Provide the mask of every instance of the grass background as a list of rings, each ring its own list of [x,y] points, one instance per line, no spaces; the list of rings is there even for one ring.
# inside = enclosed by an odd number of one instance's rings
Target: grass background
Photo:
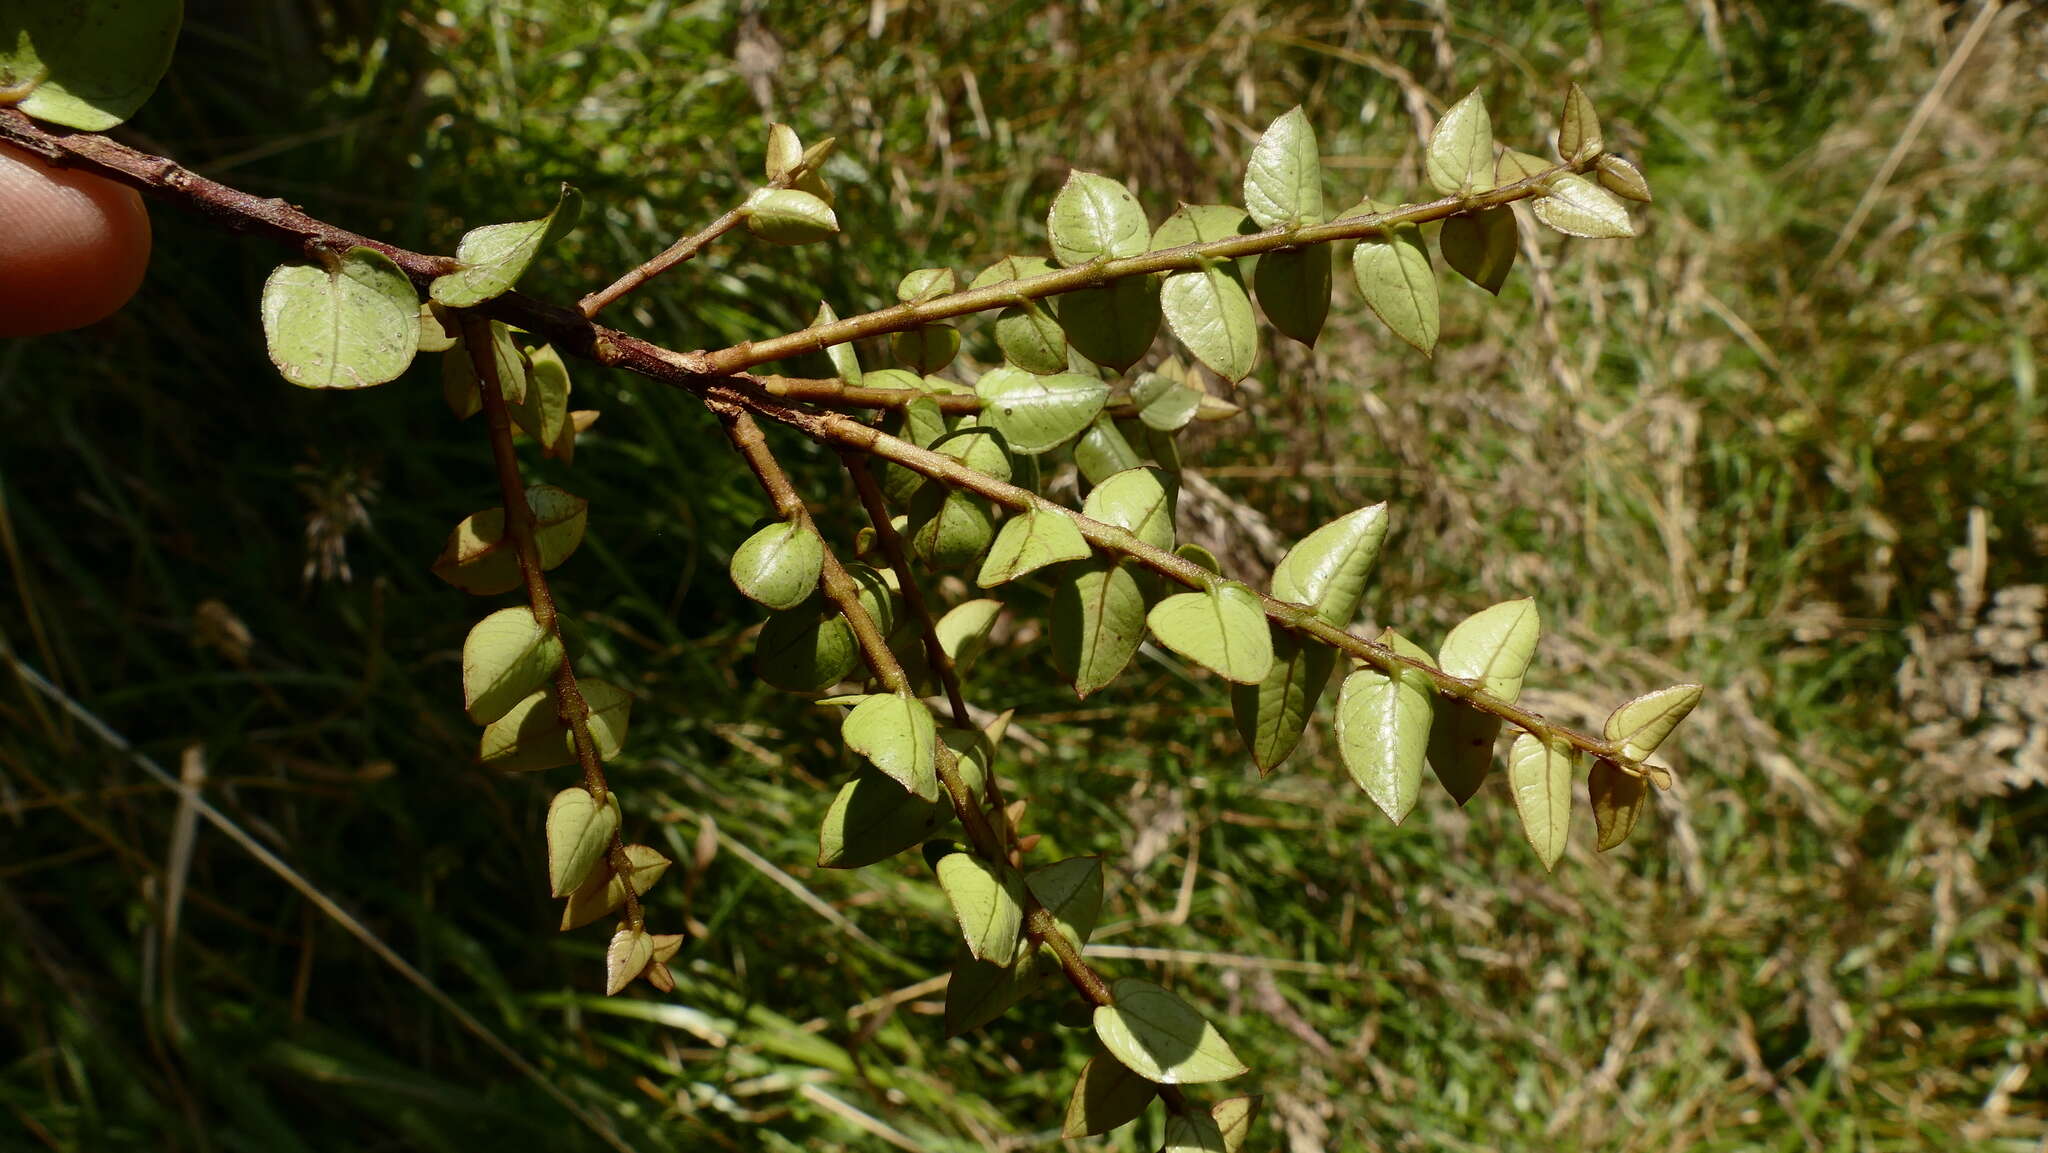
[[[1671,755],[1679,776],[1626,848],[1595,857],[1587,818],[1556,878],[1536,867],[1497,780],[1463,812],[1437,792],[1395,829],[1346,780],[1321,725],[1272,779],[1249,769],[1215,680],[1142,656],[1113,690],[1080,704],[1047,680],[1041,608],[1026,589],[969,696],[1020,713],[1001,770],[1049,855],[1107,855],[1103,968],[1165,981],[1208,1008],[1255,1072],[1230,1087],[1268,1095],[1259,1149],[2039,1149],[2048,1138],[2048,789],[2048,652],[2023,588],[2048,568],[2048,430],[2036,381],[2048,262],[2048,34],[2038,4],[1581,3],[873,5],[364,3],[193,3],[172,75],[124,136],[213,176],[414,248],[448,250],[465,226],[532,215],[564,178],[590,197],[584,226],[529,287],[566,300],[724,209],[755,179],[766,118],[836,137],[843,240],[793,252],[732,240],[621,308],[617,322],[676,348],[714,347],[887,302],[902,271],[1040,249],[1044,207],[1071,165],[1126,178],[1151,213],[1231,198],[1256,132],[1298,101],[1317,123],[1334,200],[1417,195],[1422,124],[1467,89],[1484,89],[1502,142],[1542,152],[1564,84],[1577,78],[1658,191],[1633,244],[1535,239],[1498,303],[1446,275],[1443,347],[1427,362],[1384,335],[1345,286],[1319,347],[1269,345],[1237,421],[1192,435],[1182,530],[1255,579],[1288,540],[1353,506],[1390,499],[1395,523],[1365,614],[1427,641],[1493,599],[1535,595],[1547,631],[1526,699],[1586,725],[1633,692],[1688,678],[1710,687]],[[812,869],[815,827],[846,764],[820,711],[751,682],[748,608],[722,566],[764,505],[696,402],[633,379],[578,371],[578,397],[605,414],[571,469],[532,470],[593,500],[591,539],[556,579],[583,667],[640,692],[622,785],[629,824],[680,862],[651,898],[657,924],[694,923],[674,998],[594,996],[602,933],[553,934],[538,834],[549,783],[479,771],[456,689],[460,640],[481,609],[425,572],[450,523],[495,501],[481,430],[449,421],[430,368],[360,395],[292,391],[264,361],[254,300],[279,252],[158,210],[158,254],[137,304],[89,333],[0,344],[1,633],[22,658],[293,862],[636,1148],[1049,1148],[1087,1041],[1038,998],[979,1036],[946,1041],[935,1013],[952,930],[916,855],[851,874]],[[13,682],[0,689],[0,1092],[19,1148],[287,1150],[598,1146],[574,1118],[215,831],[180,837],[178,803],[87,730]],[[851,494],[811,445],[777,437],[824,521],[851,535]],[[1156,1148],[1158,1114],[1106,1146]],[[2017,636],[2017,658],[1984,657],[1991,626]]]

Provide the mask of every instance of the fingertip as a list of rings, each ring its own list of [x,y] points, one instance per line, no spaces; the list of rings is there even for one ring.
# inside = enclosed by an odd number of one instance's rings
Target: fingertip
[[[33,154],[0,144],[0,254],[0,337],[38,335],[80,327],[106,318],[125,304],[141,284],[150,253],[151,237],[148,215],[136,191],[84,172],[49,166]]]

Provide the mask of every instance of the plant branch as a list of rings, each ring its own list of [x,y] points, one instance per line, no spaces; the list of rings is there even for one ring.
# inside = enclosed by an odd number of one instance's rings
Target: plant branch
[[[835,379],[794,378],[774,375],[758,375],[751,377],[765,393],[782,399],[837,409],[899,409],[918,399],[930,400],[945,414],[977,413],[985,406],[981,398],[971,393],[957,392],[940,393],[908,388],[896,388],[854,385]],[[1242,407],[1222,397],[1205,394],[1194,419],[1206,422],[1226,420],[1242,413]],[[1102,411],[1113,419],[1137,418],[1141,407],[1126,395],[1109,400]]]
[[[510,414],[504,398],[488,320],[463,312],[460,322],[464,344],[479,382],[479,392],[503,503],[503,530],[511,536],[536,625],[562,643],[558,611],[546,579],[537,544],[535,518],[526,496],[512,435]],[[570,733],[586,789],[597,804],[603,806],[609,788],[588,722],[591,711],[580,689],[565,642],[562,655],[552,677],[552,690],[557,716]],[[632,865],[619,834],[615,831],[606,857],[622,883],[626,923],[639,929],[645,917],[632,883]]]

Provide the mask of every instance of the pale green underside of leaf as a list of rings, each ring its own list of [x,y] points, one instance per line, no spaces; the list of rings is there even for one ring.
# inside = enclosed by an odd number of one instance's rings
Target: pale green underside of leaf
[[[522,586],[522,576],[511,540],[503,532],[503,509],[493,508],[466,518],[456,526],[431,569],[437,576],[474,595],[496,595]],[[584,538],[588,502],[551,485],[529,486],[526,497],[536,519],[536,543],[544,570],[551,570],[572,555]]]
[[[1054,563],[1088,559],[1091,549],[1077,527],[1065,516],[1041,509],[1032,509],[1005,522],[984,559],[976,581],[980,587],[987,588],[1007,582]]]
[[[447,307],[471,307],[510,291],[540,252],[571,230],[581,215],[581,193],[570,185],[562,184],[556,206],[544,217],[534,220],[483,226],[466,233],[457,245],[456,258],[464,267],[435,279],[428,288],[431,299]]]
[[[954,911],[969,952],[975,959],[1006,967],[1016,958],[1023,923],[1023,888],[1021,879],[1005,868],[1001,869],[963,851],[942,856],[937,865],[938,880]]]
[[[1141,206],[1125,186],[1099,174],[1075,170],[1056,196],[1048,216],[1048,231],[1055,258],[1064,266],[1074,266],[1100,259],[1134,256],[1146,250],[1150,230]]]
[[[1145,629],[1145,600],[1135,575],[1124,565],[1105,563],[1083,563],[1064,573],[1056,586],[1052,614],[1053,652],[1056,665],[1072,680],[1079,696],[1085,697],[1113,681],[1135,654]]]
[[[1227,239],[1248,231],[1248,219],[1242,209],[1224,205],[1191,205],[1183,204],[1155,230],[1148,246],[1149,250],[1156,251]]]
[[[1404,230],[1389,240],[1360,240],[1353,253],[1354,276],[1367,305],[1395,335],[1427,354],[1433,352],[1440,330],[1438,291],[1428,257],[1411,230]]]
[[[9,0],[0,16],[0,89],[20,94],[16,107],[26,115],[46,123],[88,131],[103,131],[122,123],[147,101],[170,63],[183,15],[182,0]]]
[[[1271,632],[1258,596],[1240,583],[1227,582],[1207,591],[1185,593],[1164,599],[1148,613],[1147,623],[1162,645],[1234,683],[1256,685],[1265,678],[1274,660]]]
[[[1479,680],[1486,693],[1510,703],[1517,699],[1540,634],[1540,619],[1533,599],[1523,598],[1493,605],[1465,619],[1452,629],[1439,650],[1438,667],[1456,677]]]
[[[780,522],[766,526],[749,537],[735,552],[729,570],[736,587],[744,595],[772,610],[788,610],[803,602],[817,589],[824,557],[822,541],[806,526],[792,522]]]
[[[1300,105],[1275,120],[1261,137],[1249,161],[1243,188],[1247,210],[1264,229],[1322,222],[1324,215],[1319,149],[1314,131]]]
[[[592,878],[593,871],[602,860],[620,824],[620,811],[616,793],[608,793],[602,806],[595,802],[588,791],[579,786],[561,791],[551,802],[546,819],[546,835],[549,876],[552,895],[562,897],[570,895]]]
[[[879,694],[862,701],[845,716],[841,737],[850,750],[864,757],[878,770],[896,781],[911,794],[931,802],[940,798],[936,764],[936,724],[929,709],[921,701],[907,695]]]
[[[1699,702],[1704,692],[1702,685],[1682,684],[1646,693],[1625,703],[1613,712],[1603,726],[1603,734],[1608,740],[1622,743],[1622,755],[1630,760],[1639,762],[1650,756]]]
[[[644,930],[622,927],[615,932],[606,954],[606,995],[615,995],[622,991],[645,970],[653,955],[653,943],[651,935]]]
[[[1565,235],[1587,239],[1615,239],[1632,237],[1635,233],[1625,205],[1620,199],[1594,181],[1578,174],[1563,174],[1549,183],[1548,194],[1534,200],[1530,208],[1539,221]]]
[[[1256,321],[1249,298],[1239,280],[1219,268],[1210,267],[1168,276],[1161,291],[1161,309],[1176,338],[1200,361],[1233,383],[1249,374],[1256,361],[1258,341]]]
[[[1356,510],[1315,530],[1291,548],[1273,572],[1272,591],[1276,598],[1313,607],[1321,619],[1340,628],[1347,627],[1355,616],[1388,530],[1387,506],[1384,502]]]
[[[599,919],[623,904],[625,886],[617,874],[601,863],[588,882],[567,897],[559,929],[565,932]],[[648,845],[630,844],[623,847],[631,865],[631,877],[634,893],[645,894],[656,884],[672,862]]]
[[[839,230],[836,214],[827,201],[811,192],[793,188],[757,190],[746,202],[746,226],[751,233],[770,243],[787,246],[809,244],[829,238]]]
[[[1435,711],[1433,684],[1422,671],[1404,668],[1391,675],[1372,668],[1358,668],[1347,677],[1340,690],[1335,727],[1340,757],[1353,780],[1393,822],[1401,823],[1416,804]],[[1381,638],[1399,654],[1426,661],[1427,654],[1407,639],[1391,633]]]
[[[1117,980],[1112,989],[1115,1004],[1096,1007],[1093,1014],[1095,1031],[1107,1050],[1127,1068],[1150,1081],[1165,1084],[1195,1084],[1222,1081],[1248,1071],[1213,1025],[1178,996],[1151,982],[1135,978]]]
[[[1573,82],[1569,87],[1560,117],[1560,128],[1558,140],[1559,152],[1567,161],[1575,161],[1587,155],[1600,152],[1605,146],[1602,130],[1594,106],[1578,84]]]
[[[406,275],[384,253],[358,246],[330,258],[327,264],[281,264],[267,279],[262,293],[261,314],[269,356],[286,380],[303,388],[366,388],[395,379],[410,365],[419,344],[419,299]]]
[[[493,612],[472,628],[463,645],[462,664],[465,709],[473,723],[488,724],[502,717],[513,706],[546,684],[559,666],[564,652],[559,637],[540,627],[528,606],[517,606]]]
[[[1509,781],[1525,836],[1548,872],[1553,869],[1565,850],[1569,830],[1575,756],[1571,745],[1559,738],[1547,742],[1533,734],[1523,733],[1512,743],[1507,758]]]
[[[1493,187],[1494,167],[1493,141],[1490,117],[1478,92],[1474,91],[1450,107],[1436,125],[1425,153],[1426,176],[1439,193],[1452,194],[1486,191]]]
[[[934,631],[941,644],[942,650],[952,662],[958,674],[965,677],[986,646],[991,630],[1003,607],[1001,600],[983,598],[965,601],[948,610],[934,625]]]
[[[1173,498],[1167,486],[1165,475],[1160,470],[1140,467],[1118,472],[1099,483],[1084,500],[1083,513],[1092,519],[1129,530],[1146,544],[1164,550],[1172,550],[1175,541]]]
[[[1102,409],[1108,397],[1108,386],[1097,378],[1066,372],[1042,375],[1005,365],[986,372],[976,384],[976,392],[983,401],[982,420],[999,431],[1014,451],[1029,454],[1045,453],[1063,444],[1082,433]]]
[[[485,729],[480,745],[479,760],[488,767],[508,772],[541,770],[574,763],[577,758],[573,735],[557,716],[552,693],[541,690],[519,703]],[[590,711],[588,727],[600,760],[610,761],[620,753],[627,732],[632,697],[624,690],[603,681],[585,680],[579,684]]]

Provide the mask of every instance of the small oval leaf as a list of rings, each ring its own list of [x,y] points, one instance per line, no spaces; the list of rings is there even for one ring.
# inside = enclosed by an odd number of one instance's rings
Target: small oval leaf
[[[1157,469],[1132,468],[1106,478],[1090,492],[1084,502],[1083,513],[1092,519],[1129,530],[1145,543],[1163,550],[1172,550],[1174,543],[1174,502],[1163,472]]]
[[[447,308],[469,308],[510,291],[538,254],[573,229],[580,216],[582,201],[580,191],[565,183],[561,185],[556,206],[545,216],[535,220],[484,226],[467,232],[458,243],[456,258],[462,266],[458,271],[435,278],[429,286],[429,298]]]
[[[135,113],[150,97],[171,61],[183,14],[182,0],[94,0],[90,3],[70,3],[60,0],[10,2],[0,24],[0,103],[13,104],[24,114],[46,123],[95,132],[113,128]]]
[[[300,387],[350,389],[368,387],[394,380],[410,365],[420,342],[419,298],[406,274],[381,251],[359,246],[338,254],[327,253],[321,262],[282,264],[266,280],[261,297],[261,316],[269,357],[287,381]]]
[[[653,958],[654,944],[652,936],[643,929],[635,929],[622,925],[616,931],[608,947],[606,957],[606,995],[617,995],[646,970]]]
[[[1609,760],[1601,758],[1595,760],[1588,779],[1589,794],[1596,824],[1597,850],[1604,852],[1623,843],[1636,825],[1644,808],[1648,792],[1648,782],[1643,778],[1627,772]]]
[[[1340,628],[1348,626],[1357,613],[1367,580],[1375,564],[1388,530],[1387,506],[1384,502],[1357,510],[1313,531],[1290,549],[1274,571],[1271,588],[1276,598],[1313,607],[1321,619]]]
[[[1087,559],[1092,552],[1079,530],[1067,516],[1041,508],[1035,508],[1006,521],[984,559],[976,581],[980,587],[987,588],[1013,580],[1050,564]]]
[[[1446,263],[1455,271],[1488,292],[1497,295],[1511,271],[1519,249],[1519,230],[1512,209],[1503,205],[1465,216],[1454,216],[1445,221],[1439,237],[1439,246]]]
[[[1299,104],[1272,122],[1255,147],[1248,163],[1243,190],[1248,213],[1264,228],[1290,227],[1321,222],[1325,217],[1319,151],[1315,132]]]
[[[495,611],[472,628],[463,645],[462,666],[465,710],[473,722],[486,725],[500,718],[516,704],[544,686],[559,667],[564,653],[559,636],[540,627],[528,605]]]
[[[1023,882],[1011,869],[994,866],[967,852],[955,852],[942,857],[936,865],[939,882],[954,911],[970,953],[975,959],[1006,967],[1016,958],[1023,924]]]
[[[565,932],[593,922],[618,908],[624,902],[625,885],[608,864],[601,864],[587,881],[567,898],[560,927]],[[630,878],[634,894],[645,894],[657,883],[672,862],[650,846],[630,843],[623,848],[631,866]]]
[[[1122,373],[1143,358],[1156,337],[1161,321],[1159,284],[1154,277],[1134,275],[1099,288],[1082,289],[1062,295],[1056,302],[1058,321],[1073,349],[1089,360]]]
[[[445,581],[475,595],[495,595],[520,587],[523,579],[512,540],[504,533],[502,509],[492,508],[466,518],[456,526],[431,570]],[[588,502],[552,485],[529,486],[525,496],[536,520],[535,539],[543,570],[552,570],[576,550],[584,536]]]
[[[1112,989],[1115,1004],[1096,1007],[1093,1017],[1096,1034],[1113,1056],[1132,1071],[1152,1082],[1164,1084],[1197,1084],[1225,1080],[1248,1071],[1214,1027],[1182,999],[1156,984],[1135,977],[1117,980]]]
[[[1145,628],[1145,606],[1142,590],[1129,567],[1104,561],[1076,564],[1061,576],[1056,586],[1051,617],[1055,665],[1072,680],[1078,695],[1084,698],[1113,681],[1136,652]]]
[[[1601,156],[1597,163],[1597,179],[1603,187],[1621,197],[1640,202],[1651,202],[1653,198],[1651,190],[1644,175],[1631,161],[1617,155],[1607,154]]]
[[[1077,373],[1063,372],[1042,375],[1004,365],[986,372],[976,384],[976,394],[984,401],[980,419],[1000,432],[1014,451],[1033,455],[1050,451],[1082,433],[1102,409],[1108,397],[1108,387],[1100,380]]]
[[[940,797],[936,765],[936,724],[929,709],[920,701],[908,695],[880,694],[869,697],[847,713],[842,726],[842,738],[849,749],[867,759],[876,769],[895,780],[913,795],[934,802]]]
[[[1121,183],[1095,173],[1073,170],[1053,202],[1048,217],[1048,231],[1054,255],[1062,266],[1082,265],[1099,259],[1134,256],[1146,251],[1150,230],[1143,210],[1134,195]]]
[[[593,871],[603,859],[620,824],[620,811],[616,792],[607,793],[604,804],[598,804],[587,790],[579,786],[563,790],[552,799],[546,819],[547,858],[552,896],[567,897],[591,880]]]
[[[1605,145],[1597,114],[1589,99],[1576,82],[1569,87],[1560,116],[1558,144],[1560,154],[1567,162],[1574,162],[1602,151]]]
[[[1262,774],[1270,774],[1293,752],[1335,667],[1335,651],[1318,642],[1297,637],[1289,632],[1273,635],[1273,659],[1266,677],[1256,685],[1234,685],[1230,693],[1235,724]]]
[[[1425,754],[1429,744],[1435,709],[1432,681],[1421,671],[1404,667],[1390,675],[1368,666],[1354,670],[1342,684],[1336,711],[1336,736],[1340,757],[1353,780],[1394,823],[1401,823],[1417,803]],[[1427,662],[1428,654],[1412,642],[1388,630],[1379,640],[1399,654]]]
[[[515,705],[485,729],[479,745],[479,761],[488,767],[508,772],[535,771],[576,763],[577,757],[573,735],[559,718],[551,692],[541,690]],[[624,690],[601,680],[583,680],[579,686],[591,713],[586,723],[600,760],[611,761],[621,751],[628,727],[632,697]]]
[[[1166,278],[1160,298],[1163,313],[1175,336],[1197,359],[1233,383],[1248,375],[1256,362],[1258,343],[1256,322],[1248,295],[1237,278],[1214,266],[1175,274]]]
[[[1552,871],[1565,850],[1570,821],[1575,753],[1570,743],[1559,738],[1546,741],[1530,733],[1522,733],[1512,744],[1507,757],[1509,782],[1526,837],[1547,871]]]
[[[1531,207],[1539,221],[1565,235],[1588,239],[1611,239],[1631,237],[1636,233],[1622,201],[1595,182],[1581,175],[1564,174],[1550,182],[1547,194],[1534,200]]]
[[[1696,684],[1679,684],[1641,695],[1625,703],[1614,711],[1604,724],[1603,734],[1609,741],[1621,743],[1623,756],[1632,761],[1640,762],[1650,756],[1699,702],[1703,694],[1703,686]]]
[[[1096,1053],[1084,1066],[1070,1098],[1060,1136],[1070,1139],[1107,1133],[1126,1124],[1142,1115],[1157,1094],[1154,1083],[1138,1075],[1118,1060],[1105,1053]]]
[[[1066,859],[1035,869],[1026,876],[1026,883],[1032,896],[1053,915],[1062,933],[1078,948],[1085,945],[1097,922],[1103,899],[1103,869],[1100,857],[1084,856]]]
[[[1491,121],[1479,92],[1475,90],[1450,107],[1438,121],[1431,135],[1425,154],[1425,173],[1435,190],[1448,195],[1458,195],[1489,190],[1493,187],[1494,159]]]
[[[1235,582],[1221,582],[1206,591],[1170,596],[1152,609],[1146,620],[1154,635],[1169,649],[1231,681],[1255,686],[1266,677],[1275,659],[1272,639],[1261,601],[1252,590]]]
[[[745,203],[745,220],[748,230],[761,239],[773,244],[789,246],[808,244],[826,239],[840,231],[836,213],[824,199],[811,192],[791,188],[787,189],[761,189],[752,194]]]
[[[1332,292],[1333,262],[1330,244],[1323,244],[1307,248],[1272,251],[1260,256],[1253,274],[1254,288],[1260,306],[1269,321],[1282,334],[1313,348],[1327,319]]]
[[[824,557],[823,543],[808,526],[794,522],[780,522],[766,526],[749,537],[734,553],[729,571],[736,587],[744,595],[772,610],[789,610],[802,603],[817,590]]]
[[[1429,259],[1413,228],[1398,229],[1390,239],[1360,240],[1353,252],[1353,273],[1364,299],[1377,317],[1397,336],[1426,354],[1432,354],[1440,332],[1438,290]]]

